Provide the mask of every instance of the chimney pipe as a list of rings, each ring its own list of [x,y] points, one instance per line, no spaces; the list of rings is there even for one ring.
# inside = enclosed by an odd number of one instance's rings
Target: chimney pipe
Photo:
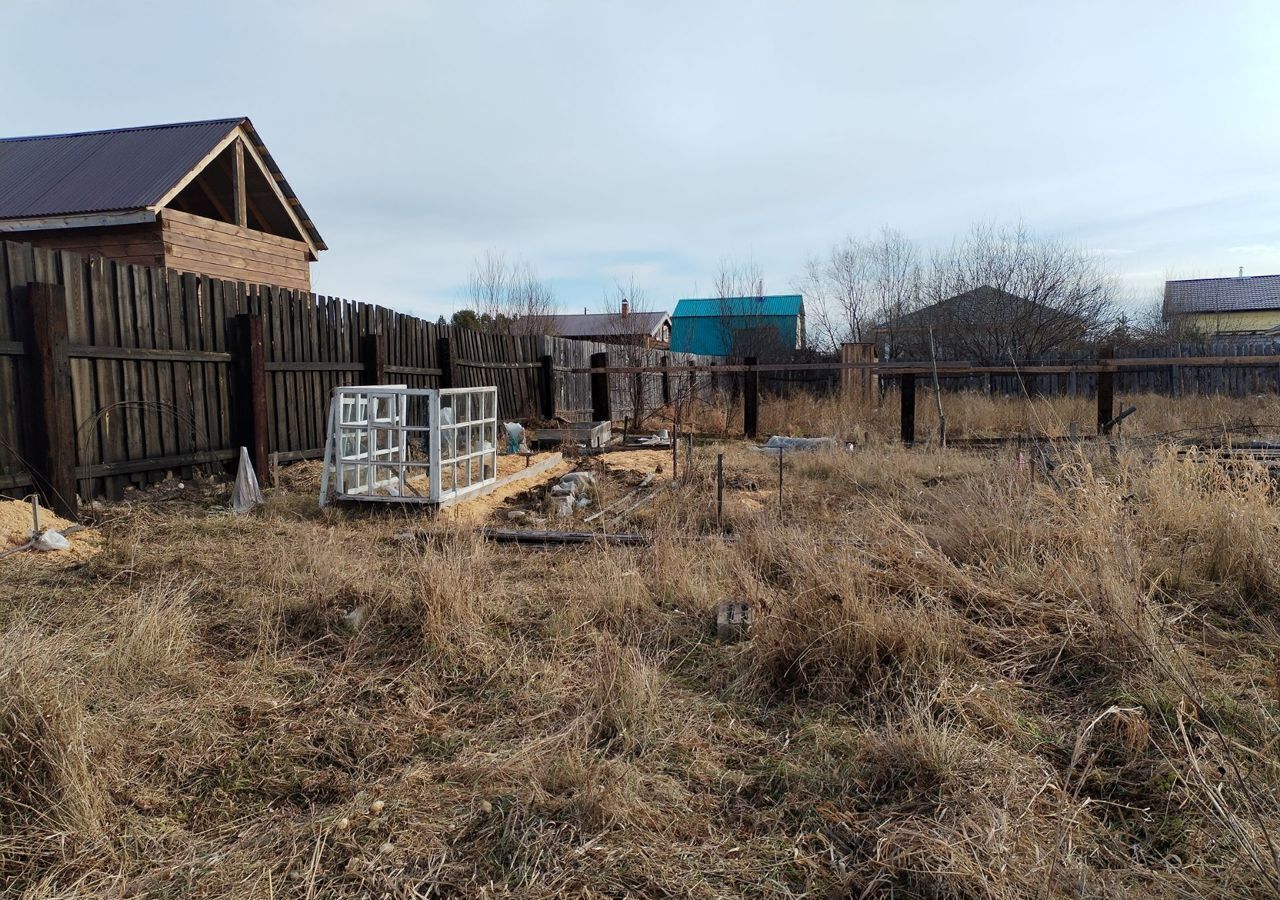
[[[1238,272],[1238,277],[1244,277],[1243,272],[1243,266],[1240,266]]]
[[[621,302],[621,317],[626,318],[630,312],[630,308],[628,299],[624,297]]]

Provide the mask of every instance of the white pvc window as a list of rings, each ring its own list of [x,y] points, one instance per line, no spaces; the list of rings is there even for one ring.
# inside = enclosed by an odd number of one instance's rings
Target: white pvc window
[[[497,388],[411,389],[404,386],[346,386],[335,388],[331,397],[321,490],[321,506],[333,498],[392,502],[449,503],[497,479]]]

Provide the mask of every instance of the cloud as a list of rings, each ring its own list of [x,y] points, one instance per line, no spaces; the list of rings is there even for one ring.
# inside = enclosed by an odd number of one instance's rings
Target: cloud
[[[918,239],[927,253],[976,221],[1016,221],[1091,248],[1130,281],[1155,283],[1170,269],[1235,270],[1237,257],[1280,265],[1280,124],[1256,113],[1276,100],[1275,54],[1266,42],[1280,24],[1280,5],[1264,4],[1231,15],[1205,4],[1168,17],[1154,0],[1104,6],[1107,28],[1075,4],[1035,4],[1006,0],[959,4],[891,4],[726,2],[428,4],[371,0],[366,4],[227,1],[194,13],[201,38],[227,61],[215,79],[198,67],[169,67],[159,82],[148,59],[122,59],[113,46],[182,46],[193,24],[159,14],[156,2],[48,0],[8,8],[0,77],[17,85],[40,70],[40,87],[6,96],[6,133],[27,135],[248,113],[330,246],[314,269],[318,288],[435,317],[458,306],[473,259],[491,247],[528,261],[553,283],[565,309],[593,305],[617,282],[635,276],[656,308],[707,288],[722,257],[754,258],[771,290],[794,285],[808,255],[889,224]],[[77,22],[59,35],[59,66],[49,67],[41,38],[58,19]],[[1212,122],[1169,139],[1167,122]],[[1196,48],[1168,67],[1170,48]],[[306,63],[278,47],[306,47]]]

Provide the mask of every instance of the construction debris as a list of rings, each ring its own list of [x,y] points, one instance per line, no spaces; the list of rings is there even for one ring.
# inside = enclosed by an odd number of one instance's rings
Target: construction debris
[[[564,474],[560,480],[550,488],[547,498],[550,512],[557,517],[570,517],[576,509],[582,509],[591,505],[596,492],[596,480],[594,474],[586,471],[576,471]]]
[[[568,423],[561,427],[539,428],[534,429],[533,442],[540,446],[559,446],[565,444],[578,444],[593,448],[604,447],[612,438],[611,423],[603,420],[598,422]]]
[[[745,602],[733,601],[725,601],[716,606],[716,630],[717,638],[725,643],[741,639],[747,636],[753,622],[753,611],[751,606]]]
[[[668,429],[661,429],[652,435],[640,437],[633,437],[626,442],[625,446],[631,447],[664,448],[668,448],[672,445]]]
[[[808,438],[773,435],[758,449],[762,451],[781,453],[788,451],[809,451],[825,449],[832,449],[840,446],[838,441],[831,437]]]

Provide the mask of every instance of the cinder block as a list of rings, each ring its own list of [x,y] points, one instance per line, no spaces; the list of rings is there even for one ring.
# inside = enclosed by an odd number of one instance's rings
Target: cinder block
[[[750,605],[744,602],[736,601],[726,601],[719,604],[716,608],[716,633],[719,640],[729,642],[740,640],[748,635],[753,621],[753,611]]]

